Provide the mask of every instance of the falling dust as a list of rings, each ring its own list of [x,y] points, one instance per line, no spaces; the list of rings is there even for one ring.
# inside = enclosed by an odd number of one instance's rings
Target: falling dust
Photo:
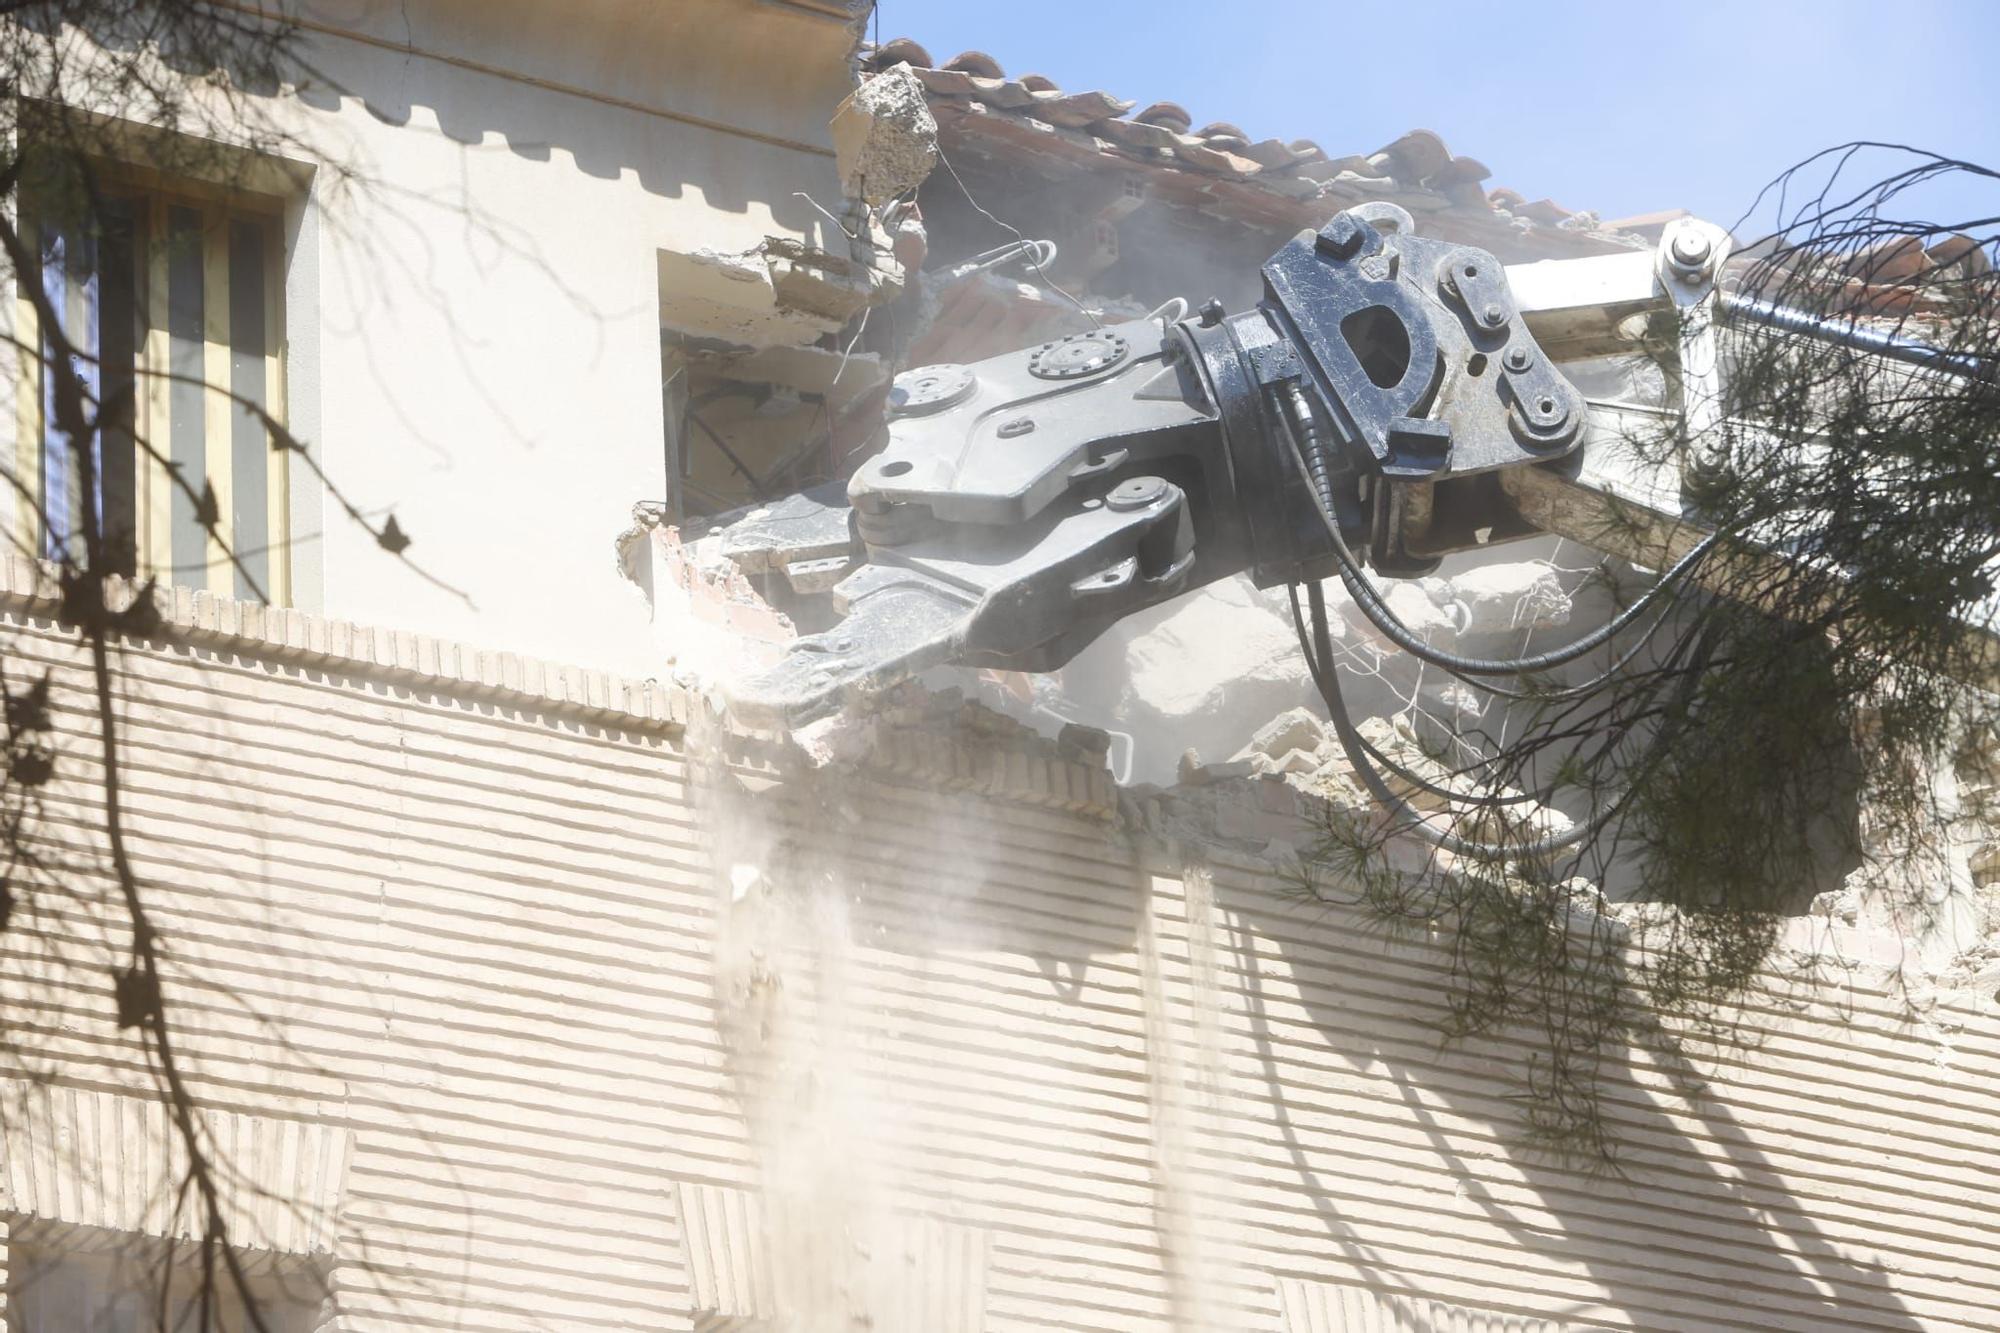
[[[1194,1333],[1232,1327],[1225,1271],[1219,1255],[1228,1248],[1223,1210],[1227,1181],[1222,1169],[1225,1086],[1213,876],[1206,867],[1189,861],[1178,882],[1155,876],[1142,920],[1139,944],[1148,1060],[1148,1091],[1154,1131],[1154,1195],[1174,1328]],[[1181,961],[1172,957],[1173,921],[1165,914],[1178,898],[1185,912],[1185,1002],[1176,1004]]]
[[[852,771],[804,764],[763,780],[719,758],[727,737],[691,741],[690,752],[708,752],[695,779],[697,816],[714,861],[718,898],[715,949],[719,1022],[730,1077],[747,1130],[763,1236],[757,1316],[787,1333],[968,1333],[983,1326],[984,1284],[942,1274],[984,1273],[987,1238],[982,1230],[901,1213],[895,1183],[922,1169],[925,1153],[954,1151],[954,1143],[925,1142],[909,1121],[886,1035],[894,1005],[884,994],[877,908],[869,878],[841,850],[862,803]],[[1140,975],[1155,1220],[1173,1329],[1221,1331],[1240,1322],[1236,1276],[1222,1256],[1241,1251],[1230,1231],[1225,1145],[1228,1117],[1217,912],[1210,872],[1191,863],[1181,876],[1141,876],[1132,946]],[[922,884],[925,900],[897,916],[898,943],[932,956],[995,946],[963,918],[965,885],[979,882],[992,849],[943,824],[927,835],[963,860]],[[991,1157],[992,1146],[966,1140],[963,1151]],[[969,820],[981,824],[984,811],[967,796]]]
[[[787,836],[718,760],[709,764],[701,812],[721,881],[715,947],[719,1023],[757,1169],[764,1282],[757,1312],[790,1333],[885,1333],[889,1325],[876,1317],[897,1237],[880,1186],[897,1127],[893,1109],[873,1080],[848,893],[838,877]]]
[[[922,980],[908,971],[909,958],[974,946],[964,920],[963,896],[982,877],[991,849],[978,830],[923,828],[926,843],[953,848],[954,863],[923,877],[918,899],[898,901],[894,876],[864,868],[855,843],[864,820],[854,765],[828,756],[845,748],[840,738],[756,746],[769,770],[724,762],[741,742],[711,725],[689,743],[705,757],[695,783],[697,816],[714,864],[719,896],[714,939],[720,1036],[755,1170],[755,1266],[760,1289],[755,1309],[740,1312],[781,1333],[973,1333],[984,1327],[987,1232],[961,1223],[930,1179],[920,1214],[897,1194],[897,1183],[923,1177],[934,1146],[924,1141],[909,1110],[920,1052],[895,1047],[900,1006],[889,993]]]

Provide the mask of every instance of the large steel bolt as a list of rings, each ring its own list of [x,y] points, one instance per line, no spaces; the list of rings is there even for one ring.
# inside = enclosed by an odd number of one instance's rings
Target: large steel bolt
[[[1705,265],[1711,253],[1711,244],[1709,238],[1701,232],[1690,228],[1683,228],[1675,238],[1672,248],[1673,258],[1680,264],[1696,267]]]
[[[1106,498],[1109,508],[1115,511],[1127,512],[1149,506],[1165,496],[1168,490],[1166,481],[1156,477],[1142,476],[1127,479],[1114,488]]]
[[[1365,225],[1347,213],[1341,213],[1332,218],[1319,232],[1316,239],[1316,249],[1337,260],[1349,260],[1361,249],[1365,239]]]

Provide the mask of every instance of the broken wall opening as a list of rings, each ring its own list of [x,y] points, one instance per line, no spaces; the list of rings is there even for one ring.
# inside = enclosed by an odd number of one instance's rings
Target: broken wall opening
[[[662,367],[666,517],[674,522],[725,512],[801,489],[841,474],[846,460],[879,430],[889,375],[881,355],[842,347],[838,335],[828,334],[807,345],[759,348],[662,330]]]

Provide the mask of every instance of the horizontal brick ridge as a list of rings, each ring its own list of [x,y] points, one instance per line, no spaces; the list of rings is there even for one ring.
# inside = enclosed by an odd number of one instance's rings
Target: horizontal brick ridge
[[[407,631],[371,627],[175,585],[153,587],[164,640],[221,648],[277,663],[330,667],[371,679],[439,690],[456,698],[508,703],[682,736],[693,706],[688,690],[669,681],[637,680]],[[989,710],[959,705],[954,692],[913,710],[907,703],[869,720],[868,741],[856,761],[882,778],[1109,820],[1117,811],[1117,788],[1104,764]],[[42,615],[53,612],[61,597],[56,565],[13,554],[0,563],[0,606]],[[115,612],[128,608],[145,584],[118,576],[105,578],[105,604]],[[969,708],[987,715],[973,724],[954,715]]]
[[[439,687],[461,697],[523,703],[546,709],[680,733],[689,718],[686,690],[667,682],[631,680],[614,674],[501,652],[412,632],[366,626],[178,586],[156,586],[152,593],[168,639],[228,648],[276,662],[338,666],[373,679]],[[0,605],[47,611],[61,599],[55,565],[12,554],[0,566]],[[114,611],[128,608],[145,585],[117,576],[105,579],[105,601]]]

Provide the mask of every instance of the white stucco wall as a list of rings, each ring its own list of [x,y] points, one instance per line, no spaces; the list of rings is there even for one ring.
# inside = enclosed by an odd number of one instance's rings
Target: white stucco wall
[[[661,254],[743,253],[771,235],[821,241],[821,219],[793,191],[838,200],[824,121],[848,86],[846,25],[813,6],[482,3],[313,0],[303,50],[323,79],[272,109],[321,167],[294,213],[288,319],[291,417],[338,487],[374,520],[391,511],[414,541],[407,555],[463,598],[414,576],[304,480],[295,512],[298,606],[628,672],[652,669],[645,608],[616,574],[612,544],[635,503],[664,494],[660,358]]]

